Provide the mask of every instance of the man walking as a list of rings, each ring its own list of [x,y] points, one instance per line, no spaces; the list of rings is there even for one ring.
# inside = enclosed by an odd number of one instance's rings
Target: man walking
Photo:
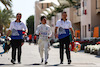
[[[57,38],[58,37],[59,38],[60,48],[60,64],[63,64],[63,58],[64,50],[64,46],[65,44],[67,58],[68,60],[68,64],[72,63],[71,62],[70,52],[69,47],[70,42],[69,35],[69,30],[70,30],[72,35],[72,39],[74,39],[74,30],[73,32],[71,21],[67,20],[67,16],[66,12],[62,12],[62,18],[61,19],[57,21],[55,31],[55,37]],[[57,35],[57,30],[59,27],[59,32]]]
[[[43,63],[43,51],[45,51],[45,64],[49,63],[47,61],[48,57],[49,43],[49,38],[50,38],[52,34],[50,26],[46,24],[46,18],[47,17],[43,16],[41,18],[41,23],[42,24],[38,25],[36,32],[37,35],[39,35],[39,39],[38,42],[39,46],[39,50],[41,58],[41,63]]]
[[[12,40],[11,40],[11,46],[12,46],[12,58],[11,61],[14,65],[16,60],[16,49],[18,49],[18,62],[19,64],[21,63],[21,45],[22,45],[22,40],[23,40],[23,29],[25,32],[27,29],[26,25],[23,22],[21,22],[21,17],[22,16],[21,13],[18,13],[16,14],[16,20],[14,22],[11,22],[10,26],[8,31],[7,36],[9,36],[10,34],[11,33],[11,38]],[[12,33],[11,33],[12,32]]]

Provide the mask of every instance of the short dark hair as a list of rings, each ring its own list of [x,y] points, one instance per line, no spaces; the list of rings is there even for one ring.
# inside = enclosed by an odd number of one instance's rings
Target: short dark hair
[[[63,13],[67,14],[67,12],[63,11],[62,14],[65,14]]]
[[[21,13],[17,13],[16,16],[19,15],[23,16],[22,15]]]
[[[46,19],[46,16],[41,16],[40,20],[42,21],[45,17]]]

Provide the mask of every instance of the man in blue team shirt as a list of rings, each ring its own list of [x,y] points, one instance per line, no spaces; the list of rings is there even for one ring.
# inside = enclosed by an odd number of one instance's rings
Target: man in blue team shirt
[[[69,35],[69,31],[71,31],[72,37],[73,40],[74,38],[74,30],[73,32],[71,21],[67,20],[67,16],[66,12],[62,12],[62,19],[58,20],[56,24],[55,33],[55,37],[57,38],[58,37],[60,45],[60,64],[63,64],[63,60],[64,48],[64,43],[66,48],[66,53],[68,61],[68,64],[72,63],[71,62],[70,52],[69,48],[70,40]],[[57,33],[57,29],[59,29],[58,35]]]
[[[9,36],[10,33],[11,33],[12,58],[11,61],[12,63],[15,64],[15,61],[16,61],[16,49],[18,49],[18,62],[20,64],[21,63],[21,52],[23,52],[21,51],[22,40],[23,40],[23,29],[24,31],[27,31],[27,28],[26,25],[23,22],[21,22],[21,16],[23,15],[21,13],[18,13],[16,14],[16,20],[15,21],[10,23],[10,26],[8,31],[7,36]],[[12,32],[12,33],[11,32]]]

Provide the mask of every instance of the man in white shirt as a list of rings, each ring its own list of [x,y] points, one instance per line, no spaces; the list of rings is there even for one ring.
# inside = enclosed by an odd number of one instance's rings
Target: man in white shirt
[[[37,35],[39,35],[39,38],[38,42],[39,46],[39,50],[41,58],[41,64],[43,61],[43,51],[45,51],[45,64],[49,63],[47,61],[48,57],[48,53],[49,47],[50,46],[49,43],[49,38],[50,38],[52,34],[51,27],[50,26],[46,24],[46,18],[47,17],[43,16],[41,18],[41,23],[42,24],[38,25],[36,32]]]
[[[68,64],[72,63],[71,62],[70,52],[69,47],[70,42],[69,35],[69,30],[70,30],[72,35],[72,39],[74,39],[74,30],[73,32],[71,21],[67,20],[67,16],[66,12],[62,12],[62,19],[58,20],[56,24],[55,33],[55,37],[57,38],[58,37],[59,38],[60,46],[60,64],[63,64],[63,60],[64,48],[64,43],[66,48],[66,53],[68,61]],[[57,29],[59,29],[58,35],[57,33]]]
[[[16,49],[18,49],[18,62],[20,64],[21,63],[21,44],[22,44],[22,40],[23,40],[23,29],[24,31],[27,31],[27,28],[26,25],[23,22],[22,23],[20,19],[21,19],[21,17],[22,16],[21,13],[17,13],[17,15],[16,15],[16,21],[10,23],[10,26],[8,31],[7,36],[9,36],[10,34],[11,33],[11,39],[13,39],[11,40],[11,46],[12,46],[12,59],[11,62],[14,64],[15,64],[15,61],[16,61]],[[12,33],[11,33],[12,32]]]

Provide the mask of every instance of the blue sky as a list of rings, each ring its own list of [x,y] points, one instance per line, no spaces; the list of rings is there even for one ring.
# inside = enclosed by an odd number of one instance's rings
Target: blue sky
[[[34,15],[35,7],[35,1],[39,1],[37,0],[12,0],[12,9],[15,16],[17,14],[15,13],[21,12],[22,14],[22,19],[21,19],[25,24],[27,19],[30,15]],[[3,4],[2,6],[1,2],[0,5],[1,9],[4,9],[5,8]]]

